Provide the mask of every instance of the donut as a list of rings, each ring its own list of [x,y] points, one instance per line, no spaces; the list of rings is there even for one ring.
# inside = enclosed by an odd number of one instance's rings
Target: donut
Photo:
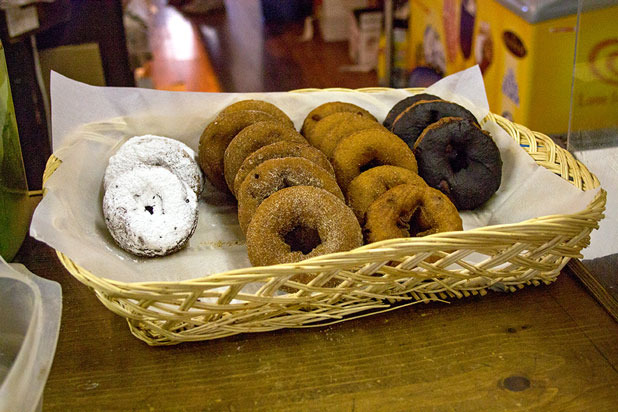
[[[249,110],[265,112],[270,115],[275,119],[288,126],[294,129],[294,124],[287,114],[273,104],[266,101],[251,99],[236,102],[228,106],[221,111],[220,114],[230,113],[232,112]]]
[[[240,167],[247,156],[263,146],[279,141],[288,141],[308,144],[303,136],[294,129],[278,121],[265,121],[255,123],[241,130],[230,142],[224,153],[224,177],[229,188],[234,194],[234,179]]]
[[[414,151],[418,161],[419,174],[430,186],[440,190],[447,195],[459,210],[473,209],[484,203],[496,192],[500,185],[502,172],[502,162],[499,150],[488,132],[484,131],[473,122],[458,118],[443,118],[425,129],[415,144]]]
[[[330,115],[317,122],[312,134],[314,141],[310,143],[325,153],[330,159],[335,148],[341,139],[355,132],[362,130],[375,128],[384,129],[378,122],[364,116],[351,112],[339,112]]]
[[[241,110],[228,113],[219,114],[215,120],[207,125],[200,138],[198,153],[199,164],[209,181],[217,188],[223,191],[229,191],[224,176],[224,153],[229,143],[241,130],[250,125],[257,122],[262,121],[274,120],[273,116],[261,111],[255,111]]]
[[[251,171],[242,183],[238,192],[238,217],[241,229],[246,233],[247,228],[258,206],[269,196],[285,187],[298,186],[311,186],[323,188],[343,200],[344,198],[334,178],[326,171],[309,160],[302,158],[279,158],[265,161]]]
[[[417,164],[412,150],[400,139],[395,135],[385,130],[377,129],[367,129],[355,133],[341,140],[333,153],[332,161],[338,183],[345,194],[349,184],[353,179],[364,171],[380,165],[390,165],[399,166],[417,173]]]
[[[441,100],[441,98],[432,94],[424,93],[414,95],[410,96],[403,99],[394,105],[388,113],[384,121],[383,122],[383,126],[390,130],[394,121],[397,116],[407,108],[413,104],[419,101],[424,100],[426,101]]]
[[[474,115],[465,108],[457,104],[448,101],[440,100],[429,101],[421,100],[408,107],[396,117],[390,130],[405,141],[411,149],[415,142],[426,127],[444,117],[460,117],[478,124]]]
[[[238,171],[234,180],[234,193],[236,194],[247,175],[256,167],[260,164],[268,160],[277,158],[298,157],[307,159],[311,161],[328,172],[334,179],[335,175],[334,170],[330,162],[322,152],[312,146],[306,144],[294,143],[287,141],[281,141],[260,148],[248,156],[243,162]]]
[[[403,184],[412,184],[420,186],[426,186],[425,182],[418,174],[406,169],[396,166],[386,165],[372,168],[362,173],[352,180],[348,187],[346,195],[347,203],[354,213],[361,224],[364,223],[365,214],[370,204],[382,194],[393,187]]]
[[[366,213],[366,218],[363,230],[366,242],[370,243],[393,238],[420,237],[441,232],[462,230],[462,221],[456,208],[444,194],[430,187],[411,184],[404,184],[393,187],[378,197],[369,207]]]
[[[247,246],[250,263],[256,266],[262,266],[295,262],[321,255],[350,250],[362,245],[362,234],[360,226],[353,213],[341,199],[324,189],[308,186],[296,186],[283,189],[271,195],[257,209],[247,231]],[[295,277],[296,280],[306,282],[311,279],[303,277]]]
[[[339,112],[353,112],[371,119],[377,122],[374,116],[366,110],[354,104],[339,101],[335,102],[329,102],[318,106],[309,112],[304,121],[300,132],[311,142],[313,129],[319,121],[331,114]]]
[[[104,176],[104,189],[107,190],[109,184],[119,176],[141,165],[165,167],[178,176],[183,182],[187,183],[193,192],[199,197],[203,187],[203,179],[201,171],[197,163],[195,152],[182,142],[166,137],[150,135],[132,137],[123,144],[109,160]]]
[[[106,225],[113,238],[121,248],[137,256],[151,257],[168,255],[182,248],[193,234],[197,224],[198,216],[197,196],[191,188],[167,168],[155,166],[139,166],[120,175],[110,182],[103,198],[103,213]]]
[[[328,115],[316,122],[312,129],[311,133],[307,134],[308,142],[322,151],[322,142],[326,134],[335,127],[345,121],[355,121],[350,119],[364,118],[365,117],[355,112],[346,111],[348,112],[336,112]],[[367,118],[368,122],[377,123],[372,120]]]

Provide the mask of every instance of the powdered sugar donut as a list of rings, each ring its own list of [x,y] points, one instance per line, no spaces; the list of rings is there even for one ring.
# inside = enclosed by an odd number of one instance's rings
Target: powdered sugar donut
[[[103,199],[103,212],[106,224],[112,236],[121,248],[138,256],[150,257],[167,255],[178,250],[184,246],[196,228],[198,216],[197,196],[191,188],[165,167],[140,166],[122,174],[110,182]]]
[[[142,165],[165,167],[175,174],[183,181],[199,196],[203,186],[203,179],[201,170],[196,162],[196,154],[190,147],[179,141],[165,137],[153,135],[146,135],[133,137],[123,144],[110,159],[104,177],[104,189],[106,190],[111,182],[124,173]]]

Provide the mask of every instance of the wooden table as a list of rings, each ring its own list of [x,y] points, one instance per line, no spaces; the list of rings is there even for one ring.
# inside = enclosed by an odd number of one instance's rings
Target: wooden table
[[[166,347],[150,347],[132,336],[124,320],[104,308],[90,291],[63,268],[52,249],[28,237],[16,259],[36,274],[59,282],[63,289],[63,315],[56,355],[44,394],[44,411],[88,411],[111,410],[186,411],[280,411],[423,411],[499,411],[506,410],[615,411],[618,404],[618,325],[570,274],[564,273],[550,286],[528,287],[513,294],[494,293],[460,300],[449,304],[436,303],[416,305],[324,328],[311,328],[242,335],[211,341]]]

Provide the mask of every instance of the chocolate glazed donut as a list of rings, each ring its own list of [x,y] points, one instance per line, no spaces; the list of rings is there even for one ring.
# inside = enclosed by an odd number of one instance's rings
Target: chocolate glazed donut
[[[464,119],[456,118],[444,118],[427,127],[416,142],[414,150],[418,165],[418,173],[430,186],[438,189],[448,196],[459,210],[473,209],[486,202],[499,187],[501,182],[502,162],[498,148],[487,131],[482,130],[474,123]]]
[[[458,117],[466,119],[479,125],[474,115],[464,107],[452,102],[441,100],[430,101],[422,100],[410,106],[397,116],[390,130],[407,143],[410,148],[413,148],[416,141],[426,127],[444,117]]]
[[[411,96],[407,97],[395,104],[392,108],[388,113],[383,123],[386,128],[390,130],[396,117],[401,113],[407,108],[417,102],[423,100],[428,101],[441,100],[441,98],[437,96],[431,94],[425,93],[421,93]]]

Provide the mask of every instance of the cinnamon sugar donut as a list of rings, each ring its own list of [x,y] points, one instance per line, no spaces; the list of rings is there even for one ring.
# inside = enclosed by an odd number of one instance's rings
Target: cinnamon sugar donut
[[[380,165],[392,165],[402,167],[417,173],[417,164],[413,153],[407,145],[393,133],[379,129],[367,129],[355,133],[341,140],[334,151],[332,160],[338,182],[341,188],[345,193],[349,184],[353,179],[364,171]]]
[[[247,231],[247,244],[249,259],[254,266],[262,266],[295,262],[325,254],[346,251],[362,245],[362,234],[359,224],[350,209],[336,196],[321,188],[306,186],[296,186],[280,190],[269,197],[258,207]],[[305,282],[311,280],[303,277],[295,278],[300,281]]]
[[[104,190],[108,188],[109,184],[119,176],[139,166],[161,166],[167,168],[175,174],[183,181],[199,196],[203,186],[203,179],[201,171],[197,163],[195,152],[182,142],[166,137],[150,135],[132,137],[123,144],[109,160],[104,176]]]
[[[260,148],[253,153],[246,157],[239,169],[234,180],[234,193],[236,194],[245,178],[255,167],[268,160],[277,158],[298,157],[307,159],[311,161],[328,172],[334,178],[335,174],[331,164],[324,154],[319,150],[307,144],[295,143],[287,141],[281,141]]]
[[[270,115],[275,119],[288,126],[294,129],[294,125],[289,116],[276,106],[273,104],[265,101],[253,99],[249,99],[236,102],[228,106],[221,111],[220,114],[230,113],[232,112],[249,110],[265,112]]]
[[[340,140],[357,131],[376,128],[380,129],[384,129],[384,127],[372,119],[353,112],[339,112],[330,115],[317,122],[312,132],[313,139],[312,144],[326,154],[330,159]]]
[[[362,173],[350,182],[346,195],[347,202],[361,224],[364,223],[365,214],[370,205],[381,195],[385,192],[394,187],[403,184],[412,184],[423,187],[426,186],[425,181],[417,174],[407,169],[390,165],[385,165],[372,168]]]
[[[312,186],[322,188],[332,193],[343,201],[344,197],[334,178],[326,171],[309,160],[302,158],[279,158],[265,161],[254,169],[243,181],[238,192],[238,216],[241,229],[245,232],[258,206],[268,197],[277,191],[287,187],[296,186]]]
[[[215,120],[206,126],[200,138],[198,153],[200,166],[208,179],[215,187],[223,191],[229,191],[224,177],[224,154],[227,147],[231,140],[244,128],[254,123],[261,121],[271,121],[275,119],[272,116],[264,112],[260,111],[240,110],[219,114]]]
[[[444,194],[439,191],[428,186],[422,186],[411,184],[405,184],[393,187],[377,198],[369,207],[366,213],[366,219],[363,231],[366,241],[370,243],[393,238],[420,237],[440,232],[462,230],[462,221],[456,208]]]
[[[304,121],[300,132],[306,137],[309,142],[312,142],[313,138],[313,130],[317,123],[329,115],[338,112],[353,112],[371,119],[377,122],[374,116],[366,110],[354,104],[339,101],[335,102],[329,102],[318,106],[309,112]]]
[[[162,256],[175,252],[184,246],[196,228],[198,216],[198,206],[196,194],[190,187],[165,167],[139,166],[120,175],[110,182],[103,198],[103,212],[106,224],[111,235],[121,248],[135,255],[149,257]]]
[[[308,144],[303,136],[294,129],[277,121],[265,121],[255,123],[246,127],[235,136],[229,144],[224,153],[224,174],[226,182],[230,190],[234,193],[234,180],[238,170],[247,156],[263,146],[279,141],[287,141]]]

